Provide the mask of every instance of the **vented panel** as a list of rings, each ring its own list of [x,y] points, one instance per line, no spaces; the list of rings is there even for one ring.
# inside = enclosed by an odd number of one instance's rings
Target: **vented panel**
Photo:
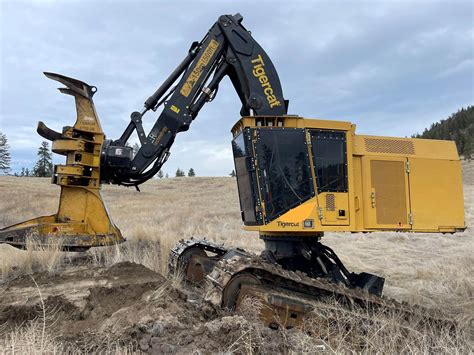
[[[368,138],[365,138],[365,147],[368,152],[383,153],[408,154],[412,155],[415,154],[414,143],[411,141],[392,139]]]
[[[326,197],[326,210],[329,211],[335,211],[335,195],[333,194],[327,194]]]
[[[371,160],[371,185],[375,192],[376,219],[378,224],[401,225],[406,225],[408,216],[407,208],[405,174],[405,162],[401,161],[389,161]]]

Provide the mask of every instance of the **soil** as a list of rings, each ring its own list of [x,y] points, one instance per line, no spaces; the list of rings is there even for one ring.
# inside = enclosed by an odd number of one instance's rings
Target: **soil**
[[[57,274],[39,273],[21,276],[2,285],[0,293],[0,323],[11,329],[35,320],[42,319],[44,301],[45,320],[48,331],[58,335],[56,339],[63,343],[88,352],[101,350],[101,345],[107,342],[116,341],[146,353],[190,353],[197,351],[204,353],[220,352],[227,349],[243,351],[242,346],[253,346],[242,341],[243,337],[250,338],[256,334],[265,341],[259,344],[259,352],[271,353],[281,349],[282,344],[276,332],[254,323],[239,315],[234,315],[215,309],[190,291],[186,293],[172,287],[167,279],[141,265],[128,262],[124,262],[109,267],[71,266]]]

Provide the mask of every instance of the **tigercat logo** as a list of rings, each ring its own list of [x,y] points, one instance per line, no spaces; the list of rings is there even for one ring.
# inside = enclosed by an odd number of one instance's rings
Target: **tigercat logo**
[[[288,227],[299,227],[299,222],[285,222],[277,221],[277,224],[278,226],[283,228]]]
[[[271,108],[277,106],[281,106],[281,104],[274,94],[273,89],[264,68],[265,64],[261,55],[259,54],[256,59],[250,60],[253,65],[253,70],[252,72],[255,77],[257,77],[260,83],[267,100]]]

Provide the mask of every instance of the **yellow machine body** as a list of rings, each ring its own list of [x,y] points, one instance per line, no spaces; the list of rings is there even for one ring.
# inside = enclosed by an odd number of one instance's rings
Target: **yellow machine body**
[[[305,201],[273,219],[265,218],[269,208],[263,195],[266,187],[258,186],[258,208],[263,217],[261,225],[246,225],[245,229],[256,231],[268,236],[289,235],[308,236],[327,231],[352,232],[394,231],[433,232],[453,232],[465,230],[461,164],[454,141],[449,141],[357,135],[355,125],[349,122],[308,119],[295,116],[273,117],[253,117],[242,117],[233,127],[232,132],[235,138],[244,130],[252,131],[252,144],[257,141],[261,130],[280,130],[303,129],[309,158],[313,196]],[[317,170],[314,157],[319,153],[312,148],[311,133],[315,131],[322,132],[336,132],[345,136],[347,176],[347,187],[345,192],[319,192]],[[260,158],[256,150],[254,160],[257,184],[262,185],[262,169],[258,166]]]

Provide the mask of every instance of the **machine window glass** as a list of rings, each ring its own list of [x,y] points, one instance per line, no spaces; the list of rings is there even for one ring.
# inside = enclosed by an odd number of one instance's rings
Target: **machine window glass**
[[[266,217],[267,221],[271,220],[299,204],[309,199],[313,194],[307,146],[305,142],[305,134],[303,129],[267,128],[262,128],[258,130],[258,138],[256,144],[257,160],[261,193],[262,198],[265,203]]]
[[[347,192],[348,181],[347,178],[347,160],[346,137],[346,133],[341,131],[317,130],[310,130],[312,145],[313,162],[315,167],[317,180],[318,192]]]
[[[249,225],[256,224],[257,220],[255,212],[255,204],[253,184],[252,181],[255,181],[255,172],[251,173],[249,168],[250,158],[247,153],[245,142],[245,136],[243,131],[236,136],[232,142],[235,168],[240,202],[242,218],[245,223]]]

